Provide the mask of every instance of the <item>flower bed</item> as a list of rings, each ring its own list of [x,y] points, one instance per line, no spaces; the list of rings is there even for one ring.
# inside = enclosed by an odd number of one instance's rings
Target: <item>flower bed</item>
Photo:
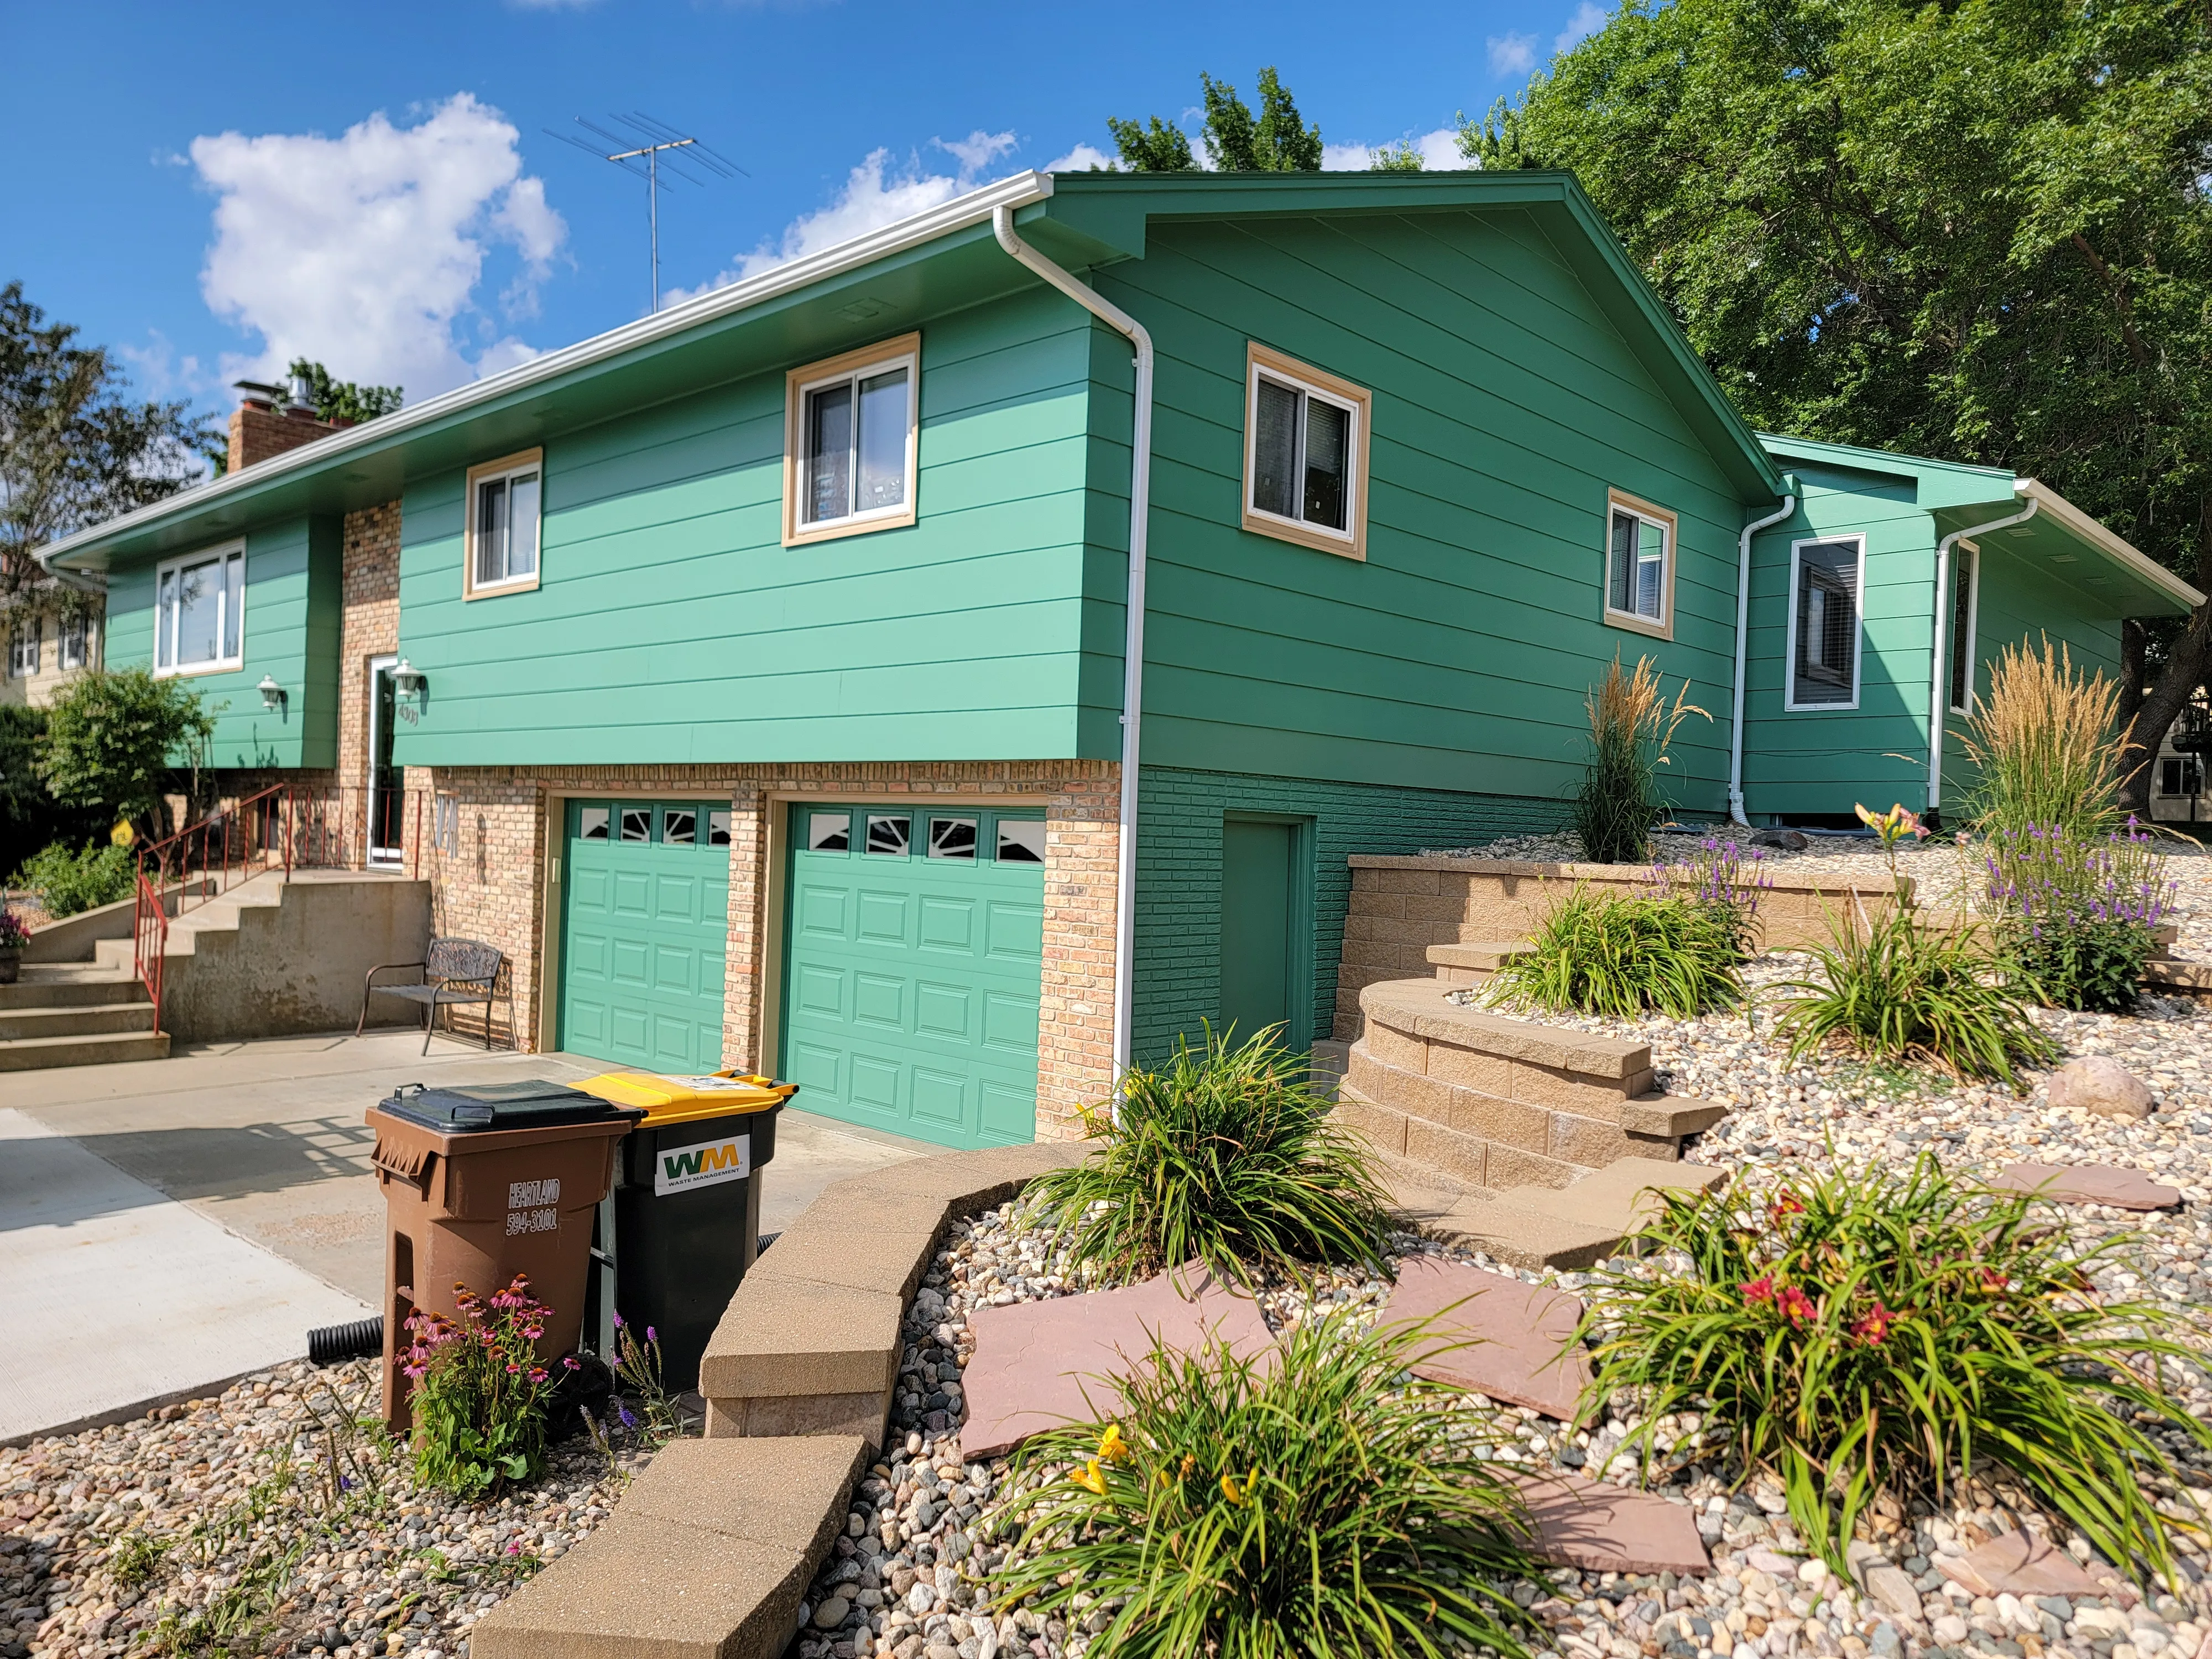
[[[235,1652],[355,1659],[394,1652],[438,1659],[465,1654],[469,1627],[489,1608],[605,1519],[630,1475],[651,1458],[641,1445],[605,1455],[581,1436],[552,1447],[544,1476],[491,1502],[467,1502],[416,1487],[404,1455],[395,1456],[355,1420],[374,1407],[377,1365],[366,1360],[319,1370],[303,1362],[274,1367],[214,1398],[169,1407],[126,1424],[0,1449],[0,1656],[224,1651],[217,1638],[236,1642]]]

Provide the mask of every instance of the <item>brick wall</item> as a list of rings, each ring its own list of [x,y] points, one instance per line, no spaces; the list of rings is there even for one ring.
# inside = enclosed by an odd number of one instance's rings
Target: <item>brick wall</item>
[[[1311,1038],[1328,1037],[1335,1025],[1338,970],[1352,884],[1347,860],[1352,854],[1401,854],[1477,844],[1500,836],[1553,830],[1564,821],[1565,804],[1530,798],[1428,791],[1262,776],[1147,768],[1144,771],[1139,829],[1135,1054],[1140,1061],[1164,1056],[1179,1032],[1198,1036],[1204,1021],[1218,1018],[1222,821],[1227,811],[1276,814],[1312,818],[1307,845],[1313,902]]]
[[[344,429],[341,424],[323,422],[305,410],[281,412],[266,405],[248,403],[232,411],[228,427],[228,471],[234,472]]]
[[[768,951],[768,903],[777,872],[767,867],[769,815],[779,791],[889,800],[906,796],[993,794],[1029,798],[1044,807],[1048,822],[1037,1130],[1041,1139],[1076,1133],[1080,1109],[1103,1097],[1110,1081],[1115,868],[1118,801],[1116,769],[1108,763],[1038,763],[408,769],[408,788],[453,799],[459,828],[456,849],[428,851],[436,931],[486,939],[509,955],[523,1047],[533,1046],[547,964],[544,885],[549,839],[560,834],[550,814],[554,792],[693,795],[731,800],[732,822],[724,1013],[724,1060],[736,1066],[773,1066],[775,1056],[761,1052],[766,983],[781,964]]]
[[[372,658],[397,653],[398,642],[401,503],[395,500],[345,515],[341,557],[341,625],[337,781],[345,792],[366,790],[369,708],[367,665]]]

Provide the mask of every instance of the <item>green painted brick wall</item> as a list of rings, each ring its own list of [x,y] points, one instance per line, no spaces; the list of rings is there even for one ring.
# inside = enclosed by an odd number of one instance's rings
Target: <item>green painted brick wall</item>
[[[1156,1060],[1169,1052],[1178,1033],[1198,1038],[1206,1021],[1218,1019],[1222,823],[1224,814],[1245,812],[1311,819],[1304,845],[1310,858],[1311,1002],[1305,1041],[1327,1036],[1333,1029],[1338,968],[1351,885],[1347,860],[1352,854],[1395,854],[1479,844],[1500,836],[1547,831],[1560,827],[1566,810],[1560,800],[1388,787],[1146,766],[1140,798],[1133,1049],[1140,1061]]]

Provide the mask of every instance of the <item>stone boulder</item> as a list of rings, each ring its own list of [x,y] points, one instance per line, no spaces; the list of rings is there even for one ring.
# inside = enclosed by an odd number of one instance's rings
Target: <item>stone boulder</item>
[[[1773,827],[1758,830],[1752,837],[1753,845],[1790,851],[1806,851],[1810,844],[1809,838],[1799,831],[1784,827]]]
[[[2105,1055],[2094,1055],[2068,1062],[2053,1073],[2048,1086],[2049,1103],[2053,1107],[2075,1107],[2104,1117],[2139,1120],[2148,1117],[2155,1109],[2156,1101],[2149,1088],[2117,1061]]]

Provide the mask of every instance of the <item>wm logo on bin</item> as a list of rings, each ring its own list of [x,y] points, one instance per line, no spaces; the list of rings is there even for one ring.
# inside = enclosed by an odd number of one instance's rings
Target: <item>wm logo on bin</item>
[[[655,1167],[654,1189],[656,1196],[744,1179],[750,1175],[750,1134],[744,1134],[679,1149],[661,1149]]]

